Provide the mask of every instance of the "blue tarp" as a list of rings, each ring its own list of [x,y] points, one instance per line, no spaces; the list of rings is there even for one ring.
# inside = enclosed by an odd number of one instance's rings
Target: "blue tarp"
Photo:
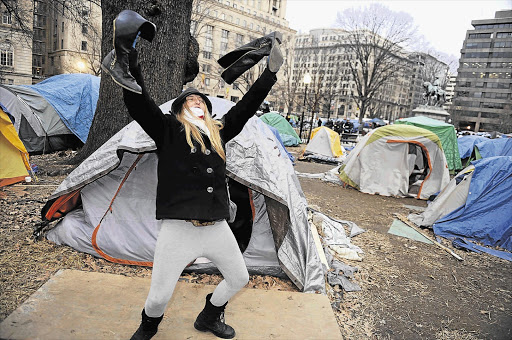
[[[433,224],[433,228],[436,235],[448,238],[460,237],[469,240],[479,242],[487,246],[497,246],[512,252],[512,156],[507,156],[485,158],[471,162],[475,167],[469,187],[469,192],[465,204],[440,219]]]
[[[85,144],[95,112],[99,94],[100,78],[89,74],[63,74],[51,77],[35,85],[26,86],[42,95],[54,108],[66,126]]]
[[[512,156],[512,138],[499,138],[495,139],[488,139],[484,141],[477,143],[476,146],[482,158],[486,158],[496,156]]]
[[[462,136],[457,139],[460,156],[461,159],[469,158],[471,155],[473,151],[475,145],[480,142],[488,139],[482,136],[470,135],[465,135],[467,136]]]

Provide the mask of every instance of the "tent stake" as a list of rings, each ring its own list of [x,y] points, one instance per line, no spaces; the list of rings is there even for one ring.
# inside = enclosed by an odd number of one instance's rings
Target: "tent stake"
[[[425,237],[436,245],[450,254],[457,259],[461,261],[464,259],[462,258],[456,254],[450,249],[441,244],[434,239],[428,236],[421,231],[414,223],[410,221],[404,216],[400,214],[396,213],[392,214],[401,221],[409,226]]]

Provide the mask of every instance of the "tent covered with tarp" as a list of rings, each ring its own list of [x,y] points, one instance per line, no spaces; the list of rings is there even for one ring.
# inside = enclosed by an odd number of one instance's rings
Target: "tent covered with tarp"
[[[340,136],[335,131],[324,126],[313,129],[310,140],[304,151],[303,156],[305,158],[324,162],[337,163],[341,163],[346,157],[346,152],[340,142]]]
[[[482,136],[472,135],[464,135],[457,138],[460,157],[462,159],[467,159],[471,157],[473,153],[475,145],[479,143],[480,142],[487,140],[487,138]]]
[[[153,141],[141,128],[135,120],[126,126],[77,167],[60,185],[50,197],[42,212],[46,221],[63,217],[55,227],[47,232],[46,237],[55,243],[68,245],[80,251],[118,263],[151,266],[160,223],[156,218],[155,206],[157,179],[156,170],[157,162],[156,147]],[[285,153],[281,152],[276,138],[265,123],[256,117],[252,117],[239,135],[226,145],[227,167],[231,197],[238,207],[235,221],[230,225],[243,253],[249,273],[282,276],[286,275],[301,289],[308,292],[325,292],[324,272],[308,223],[307,203],[291,163]],[[200,258],[187,270],[209,272],[216,269],[212,263]],[[227,110],[219,111],[218,102],[235,105],[228,101],[211,97],[215,118],[220,118]],[[168,112],[171,102],[161,105],[162,112]]]
[[[459,173],[449,184],[421,214],[411,214],[407,218],[419,226],[432,226],[435,234],[446,238],[467,240],[480,243],[492,247],[500,247],[512,252],[512,156],[499,156],[481,159],[471,162],[471,165]]]
[[[271,126],[272,126],[278,130],[284,145],[287,146],[296,146],[300,144],[300,139],[296,132],[290,124],[285,118],[278,114],[274,113],[267,113],[259,117],[262,121]]]
[[[397,125],[388,125],[372,130],[362,138],[350,153],[339,171],[339,177],[346,184],[366,193],[400,197],[412,196],[421,199],[427,199],[444,188],[450,180],[448,168],[439,137],[434,133],[428,130],[411,125],[401,124]]]
[[[458,148],[457,135],[454,126],[450,124],[434,119],[422,116],[414,116],[416,117],[402,118],[395,121],[395,124],[407,124],[412,125],[426,129],[435,133],[441,141],[442,147],[446,157],[448,165],[450,171],[458,170],[462,169],[462,165]]]
[[[6,108],[0,104],[0,187],[23,181],[29,174],[30,167],[29,160],[29,156],[14,127],[11,120],[6,112]]]
[[[0,85],[0,103],[5,106],[15,120],[14,126],[21,140],[29,153],[43,153],[70,148],[85,143],[94,115],[99,94],[100,78],[87,74],[64,74],[51,77],[37,84],[25,86],[19,85]]]
[[[503,138],[489,139],[485,139],[475,144],[475,153],[476,159],[492,157],[499,156],[512,156],[512,138]]]

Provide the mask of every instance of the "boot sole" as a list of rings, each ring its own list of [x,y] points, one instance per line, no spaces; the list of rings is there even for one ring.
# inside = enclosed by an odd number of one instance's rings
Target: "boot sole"
[[[107,67],[106,67],[102,64],[101,66],[102,70],[106,72],[116,84],[127,90],[138,94],[142,94],[142,91],[134,91],[133,89],[126,86],[125,86],[117,81],[116,80],[109,71]]]
[[[226,336],[222,334],[217,333],[206,327],[201,325],[196,322],[194,324],[194,328],[199,331],[204,332],[210,332],[216,336],[220,338],[227,339],[231,339],[235,337],[236,333],[231,336]]]

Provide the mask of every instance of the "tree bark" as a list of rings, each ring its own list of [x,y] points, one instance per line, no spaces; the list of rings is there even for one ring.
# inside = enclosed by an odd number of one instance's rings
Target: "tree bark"
[[[151,43],[141,38],[136,47],[144,78],[147,89],[158,106],[175,97],[180,93],[183,85],[187,57],[192,5],[192,0],[156,0],[148,1],[102,0],[102,43],[101,50],[103,59],[113,48],[113,20],[122,10],[129,9],[135,11],[156,25],[157,29],[155,37]],[[122,88],[114,83],[109,75],[103,74],[100,85],[100,92],[94,119],[89,132],[87,142],[72,161],[76,164],[80,163],[132,120],[127,111],[122,98]]]

